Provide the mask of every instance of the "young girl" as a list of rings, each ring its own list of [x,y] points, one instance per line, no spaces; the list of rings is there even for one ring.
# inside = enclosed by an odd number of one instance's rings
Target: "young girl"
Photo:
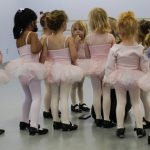
[[[43,112],[43,117],[46,118],[52,118],[51,109],[50,104],[51,106],[51,94],[50,85],[45,79],[45,91],[44,104],[44,108],[45,108]],[[50,13],[51,12],[46,12],[45,14],[44,12],[40,19],[40,23],[43,29],[43,33],[40,40],[43,47],[44,41],[47,37],[48,36],[52,33],[51,32],[48,28],[46,22],[46,18]]]
[[[95,8],[89,12],[89,24],[92,32],[87,36],[86,40],[88,45],[86,54],[90,55],[91,59],[89,62],[90,66],[88,70],[90,75],[91,75],[91,79],[93,90],[93,104],[96,116],[96,118],[95,122],[97,126],[101,127],[103,126],[107,128],[115,126],[115,124],[111,122],[109,118],[110,106],[110,88],[103,87],[103,103],[104,117],[104,121],[103,121],[101,113],[101,106],[102,86],[102,78],[103,80],[105,66],[107,59],[108,54],[110,49],[115,42],[115,39],[113,35],[108,32],[110,32],[110,28],[109,21],[107,15],[107,13],[101,8]]]
[[[29,134],[31,135],[35,135],[36,133],[40,135],[42,134],[46,134],[48,131],[48,129],[40,129],[40,127],[38,124],[38,119],[40,110],[41,96],[41,89],[40,80],[38,79],[43,79],[44,77],[44,67],[42,64],[38,63],[39,61],[39,54],[41,50],[42,47],[40,42],[35,32],[37,31],[37,26],[36,24],[37,16],[34,11],[28,8],[24,8],[26,9],[19,9],[15,15],[14,20],[14,26],[13,31],[14,37],[16,40],[16,45],[18,49],[18,52],[20,56],[20,59],[12,61],[6,66],[6,70],[9,71],[10,74],[15,73],[15,75],[19,76],[19,79],[25,94],[25,100],[23,104],[22,111],[22,116],[20,124],[20,130],[30,129],[29,130]],[[30,122],[29,119],[29,112],[30,114]]]
[[[80,60],[81,61],[86,58],[85,53],[85,38],[87,34],[87,26],[83,21],[79,20],[77,21],[72,25],[71,29],[72,37],[74,38],[76,46],[77,52],[78,57]],[[81,82],[77,82],[72,85],[71,96],[72,101],[71,110],[74,112],[79,112],[86,111],[86,112],[90,111],[90,110],[84,102],[83,93],[83,87],[84,77]],[[76,91],[78,91],[79,103],[80,101],[79,105],[77,104],[76,99]]]
[[[2,84],[6,84],[4,83],[8,82],[9,78],[5,71],[2,69],[0,69],[0,85]],[[0,65],[3,63],[2,54],[0,50]],[[0,129],[0,135],[4,133],[5,131],[6,130]]]
[[[133,12],[128,11],[121,14],[118,20],[118,28],[120,37],[122,42],[120,44],[116,44],[112,47],[108,57],[108,59],[104,80],[104,82],[112,85],[115,87],[117,98],[117,108],[116,112],[117,118],[117,130],[116,135],[121,138],[123,138],[125,130],[124,125],[125,106],[126,104],[126,95],[127,89],[129,92],[132,106],[135,117],[137,127],[136,132],[137,132],[137,136],[140,138],[146,135],[146,133],[144,129],[143,130],[142,119],[142,114],[140,106],[140,90],[137,84],[137,80],[146,72],[149,70],[149,65],[147,60],[143,54],[143,46],[139,45],[136,40],[137,38],[137,31],[138,25],[137,21],[134,16]]]
[[[50,83],[51,87],[51,107],[53,119],[54,123],[53,124],[54,129],[61,129],[64,131],[68,131],[75,130],[79,127],[77,125],[73,125],[69,120],[68,101],[69,93],[72,83],[75,82],[82,80],[83,76],[83,71],[78,67],[71,64],[76,64],[76,60],[77,56],[74,41],[71,37],[64,36],[64,34],[63,34],[66,29],[67,23],[68,18],[65,12],[61,10],[55,10],[51,12],[51,13],[47,18],[47,25],[49,29],[53,32],[51,35],[49,35],[44,43],[44,49],[42,55],[41,60],[44,64],[45,59],[48,57],[49,63],[48,61],[45,65],[51,70],[50,75],[47,76],[47,81]],[[60,102],[61,120],[60,119],[58,113],[59,104]]]
[[[141,20],[139,23],[139,35],[138,33],[139,44],[140,42],[144,45],[145,49],[144,52],[148,57],[149,59],[150,57],[150,49],[149,51],[150,43],[150,38],[149,34],[150,26],[150,21],[146,20]],[[141,90],[141,99],[143,103],[145,115],[143,118],[143,126],[145,129],[150,128],[150,106],[149,95],[149,91],[146,92],[146,91]],[[144,84],[142,82],[142,84],[140,86]]]

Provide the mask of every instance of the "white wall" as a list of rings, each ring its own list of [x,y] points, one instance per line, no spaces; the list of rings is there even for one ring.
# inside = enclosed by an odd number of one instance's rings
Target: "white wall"
[[[0,2],[0,19],[1,17],[0,26],[0,51],[1,49],[4,56],[4,61],[8,61],[6,60],[14,58],[17,56],[17,50],[15,45],[15,41],[13,37],[13,30],[12,32],[13,26],[13,19],[15,14],[18,9],[19,8],[24,6],[23,1],[21,0],[13,0],[13,2],[9,0],[5,0]]]
[[[90,9],[94,7],[101,7],[105,9],[108,13],[108,15],[113,17],[117,17],[120,12],[128,10],[133,10],[138,18],[144,17],[145,18],[149,18],[150,16],[150,14],[146,12],[148,12],[150,4],[150,0],[26,0],[25,6],[33,9],[38,12],[39,11],[43,10],[44,11],[50,11],[56,9],[64,9],[68,15],[71,20],[74,19],[87,19],[87,16]]]
[[[14,40],[12,31],[13,27],[13,19],[15,14],[18,9],[19,8],[23,8],[28,7],[34,10],[38,13],[40,11],[50,11],[56,9],[61,9],[65,10],[68,15],[70,20],[83,19],[87,19],[88,13],[92,8],[97,7],[101,7],[105,9],[108,13],[108,15],[113,17],[117,17],[120,12],[128,10],[133,10],[138,18],[150,18],[150,14],[146,12],[148,12],[150,4],[150,0],[10,0],[5,0],[3,1],[1,0],[0,5],[0,19],[1,17],[0,26],[0,50],[4,53],[5,61],[15,58],[18,54],[17,55],[17,50],[15,44],[15,40]],[[8,53],[8,55],[5,54]]]

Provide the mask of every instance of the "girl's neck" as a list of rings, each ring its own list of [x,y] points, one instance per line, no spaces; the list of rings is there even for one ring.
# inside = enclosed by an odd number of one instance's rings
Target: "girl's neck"
[[[51,32],[49,30],[45,29],[43,29],[43,34],[47,36],[51,34]]]
[[[132,38],[126,38],[122,39],[122,42],[120,42],[124,45],[129,46],[136,45],[137,43],[137,42],[134,37],[130,37]]]
[[[58,36],[62,36],[64,32],[63,30],[59,30],[59,31],[52,33],[52,35]]]

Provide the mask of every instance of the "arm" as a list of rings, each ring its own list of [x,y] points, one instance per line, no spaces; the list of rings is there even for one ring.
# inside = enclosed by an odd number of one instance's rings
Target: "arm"
[[[70,52],[71,58],[72,63],[75,64],[76,64],[77,54],[77,52],[74,40],[72,37],[69,37],[68,40],[68,44]]]
[[[85,43],[85,54],[86,58],[90,58],[90,52],[89,47],[86,41]]]
[[[112,47],[115,43],[116,45],[116,40],[114,36],[112,34]]]
[[[149,61],[146,55],[144,53],[140,58],[140,67],[143,72],[148,72],[149,70]]]
[[[36,33],[34,32],[32,32],[31,35],[31,49],[32,53],[37,54],[42,50],[42,46],[40,42]]]
[[[113,70],[115,70],[116,66],[116,57],[113,50],[111,49],[109,53],[107,63],[106,62],[105,76],[104,78],[108,78],[107,77]]]
[[[40,56],[39,62],[44,63],[47,57],[48,50],[46,40],[46,38],[43,43],[43,48],[41,53]]]

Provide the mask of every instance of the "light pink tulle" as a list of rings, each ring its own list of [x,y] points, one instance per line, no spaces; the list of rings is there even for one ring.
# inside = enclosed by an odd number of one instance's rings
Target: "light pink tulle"
[[[14,60],[10,62],[10,63],[6,65],[5,69],[10,76],[17,77],[26,75],[35,77],[41,80],[45,78],[46,76],[46,69],[44,65],[37,62],[24,62],[24,60],[20,58],[15,60]]]
[[[139,70],[123,69],[118,69],[116,70],[111,73],[106,77],[104,82],[107,84],[109,84],[115,87],[116,86],[122,87],[124,88],[133,87],[137,87],[138,85],[138,83],[137,83],[140,78],[144,75],[144,72],[143,72]]]
[[[48,62],[46,63],[45,64],[46,68],[50,68],[48,69],[47,70],[47,81],[50,83],[64,82],[69,83],[73,83],[79,81],[81,81],[84,76],[84,71],[79,67],[74,65],[61,63],[62,62]]]
[[[77,65],[82,68],[85,72],[85,73],[87,76],[90,75],[88,76],[92,75],[96,75],[100,77],[103,77],[106,64],[106,59],[96,59],[98,60],[94,59],[96,60],[92,59],[78,59],[77,61]]]
[[[146,91],[150,91],[150,72],[149,72],[146,74],[138,80],[138,85],[142,90],[148,92]]]
[[[7,73],[2,69],[0,69],[0,86],[1,84],[5,84],[9,81],[9,77]]]

